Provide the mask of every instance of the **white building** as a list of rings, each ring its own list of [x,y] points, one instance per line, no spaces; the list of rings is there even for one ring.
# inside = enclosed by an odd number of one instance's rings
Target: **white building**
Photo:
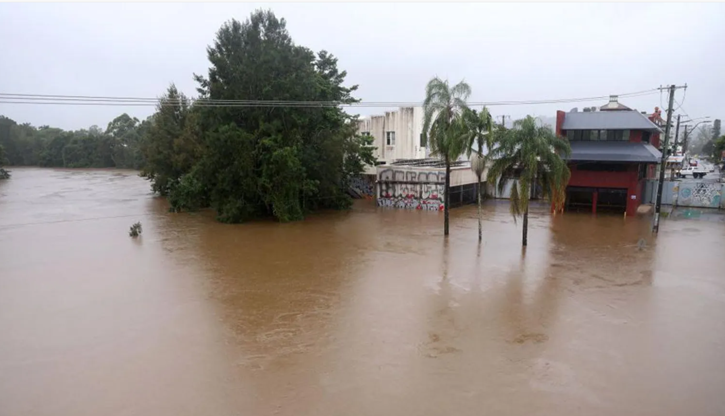
[[[362,134],[368,134],[374,137],[375,155],[378,161],[388,165],[399,159],[422,159],[430,156],[426,144],[422,141],[423,107],[402,107],[395,111],[388,111],[383,115],[367,117],[359,121],[358,132]],[[370,173],[375,173],[373,169]]]
[[[445,167],[441,161],[430,158],[430,151],[422,136],[423,130],[424,112],[422,107],[402,107],[395,111],[388,111],[383,115],[366,117],[359,121],[358,132],[374,137],[375,155],[378,161],[378,167],[367,167],[364,181],[368,181],[367,189],[374,189],[376,199],[379,206],[399,208],[435,210],[442,209],[445,175]],[[453,166],[451,172],[451,204],[455,206],[475,201],[477,178],[470,168],[470,161],[463,155]]]

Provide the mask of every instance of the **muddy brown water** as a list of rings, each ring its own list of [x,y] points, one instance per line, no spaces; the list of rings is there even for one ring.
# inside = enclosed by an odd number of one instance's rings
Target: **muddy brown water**
[[[725,406],[725,222],[665,220],[658,238],[651,238],[648,219],[568,214],[551,218],[543,207],[532,214],[528,250],[521,252],[519,225],[513,223],[505,203],[486,203],[483,245],[477,246],[476,207],[453,209],[451,238],[442,239],[442,213],[383,209],[361,200],[350,212],[321,213],[291,225],[266,222],[238,225],[217,224],[210,214],[169,214],[165,201],[150,195],[149,184],[130,171],[14,169],[12,180],[0,182],[0,416],[152,415],[498,415],[723,415]],[[126,235],[130,225],[139,219],[143,225],[143,236],[135,240]],[[644,249],[637,248],[640,237],[648,242]]]

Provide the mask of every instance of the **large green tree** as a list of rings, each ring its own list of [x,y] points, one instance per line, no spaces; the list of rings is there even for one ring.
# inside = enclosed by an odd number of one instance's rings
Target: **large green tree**
[[[140,149],[141,135],[140,129],[142,124],[137,118],[131,117],[124,112],[109,123],[105,133],[109,146],[110,154],[114,167],[135,169],[140,168],[142,164],[142,153]]]
[[[466,137],[466,142],[467,154],[471,160],[472,168],[477,177],[478,239],[482,241],[482,202],[484,189],[483,184],[483,175],[494,145],[495,138],[494,134],[495,130],[495,124],[493,118],[485,106],[480,112],[473,110],[465,111],[462,121],[464,122],[464,134]]]
[[[201,157],[201,145],[194,121],[196,120],[192,114],[190,100],[172,84],[159,100],[156,113],[148,121],[140,145],[141,158],[144,162],[141,175],[152,181],[152,189],[162,195],[166,196],[172,188],[176,186],[182,175],[188,173]]]
[[[423,130],[424,140],[429,144],[432,154],[437,156],[444,161],[446,170],[444,198],[444,235],[449,236],[450,183],[451,165],[466,151],[467,143],[465,131],[466,125],[463,120],[463,115],[468,109],[466,101],[472,92],[470,86],[462,81],[451,88],[448,82],[436,77],[429,81],[426,87],[426,97],[424,101],[424,117]]]
[[[219,221],[238,222],[269,214],[282,221],[298,220],[313,209],[348,207],[351,201],[346,187],[350,177],[361,172],[364,163],[374,163],[369,139],[355,135],[355,119],[343,112],[339,105],[355,102],[351,94],[356,88],[343,85],[347,72],[337,70],[337,58],[324,51],[316,53],[291,41],[284,19],[278,19],[271,11],[255,11],[246,22],[231,20],[221,27],[207,53],[211,65],[207,76],[195,75],[200,96],[192,107],[198,121],[191,136],[199,139],[200,151],[192,166],[185,166],[178,178],[178,186],[168,187],[172,209],[182,209],[210,204],[217,212]],[[148,160],[146,172],[151,173],[158,191],[158,169],[154,173],[148,168],[155,163]],[[151,147],[158,139],[152,125],[147,136]],[[178,131],[170,134],[167,142],[182,134]],[[163,110],[162,106],[154,117],[154,125]]]
[[[537,188],[541,189],[543,196],[553,204],[555,209],[560,209],[565,200],[565,190],[570,177],[570,172],[563,157],[567,157],[571,151],[567,141],[554,135],[550,128],[538,125],[535,118],[529,116],[515,122],[513,128],[498,138],[492,153],[492,162],[487,175],[489,183],[497,184],[499,192],[503,192],[508,179],[513,179],[510,198],[510,209],[514,219],[523,215],[522,245],[527,246],[529,202],[532,190]]]

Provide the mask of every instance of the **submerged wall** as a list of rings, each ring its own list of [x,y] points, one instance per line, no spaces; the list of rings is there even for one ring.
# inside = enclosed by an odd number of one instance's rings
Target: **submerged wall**
[[[392,166],[378,166],[377,171],[377,202],[378,206],[408,209],[429,210],[442,210],[444,206],[445,178],[445,168],[398,166]],[[475,197],[475,185],[478,179],[468,166],[451,168],[451,195],[457,198],[451,201],[453,206],[470,202],[471,198]]]

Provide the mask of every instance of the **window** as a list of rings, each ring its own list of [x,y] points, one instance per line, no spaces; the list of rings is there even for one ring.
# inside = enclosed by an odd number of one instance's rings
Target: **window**
[[[609,172],[622,172],[627,171],[627,167],[625,164],[609,163],[601,163],[592,162],[588,163],[579,163],[576,167],[578,171],[586,171]]]
[[[422,132],[420,135],[420,147],[425,147],[427,146],[427,142],[426,137]]]
[[[566,134],[568,140],[571,141],[582,141],[582,131],[580,130],[568,130]]]
[[[389,131],[387,132],[386,133],[386,144],[389,146],[395,146],[395,132],[393,131]]]
[[[569,141],[629,141],[629,130],[568,130],[566,134]]]
[[[361,133],[363,136],[370,136],[370,132],[369,131],[366,131]]]
[[[607,136],[606,140],[609,141],[629,141],[629,130],[608,130],[607,132]]]
[[[641,142],[646,143],[650,143],[651,136],[651,132],[645,131],[643,131],[642,134]]]

